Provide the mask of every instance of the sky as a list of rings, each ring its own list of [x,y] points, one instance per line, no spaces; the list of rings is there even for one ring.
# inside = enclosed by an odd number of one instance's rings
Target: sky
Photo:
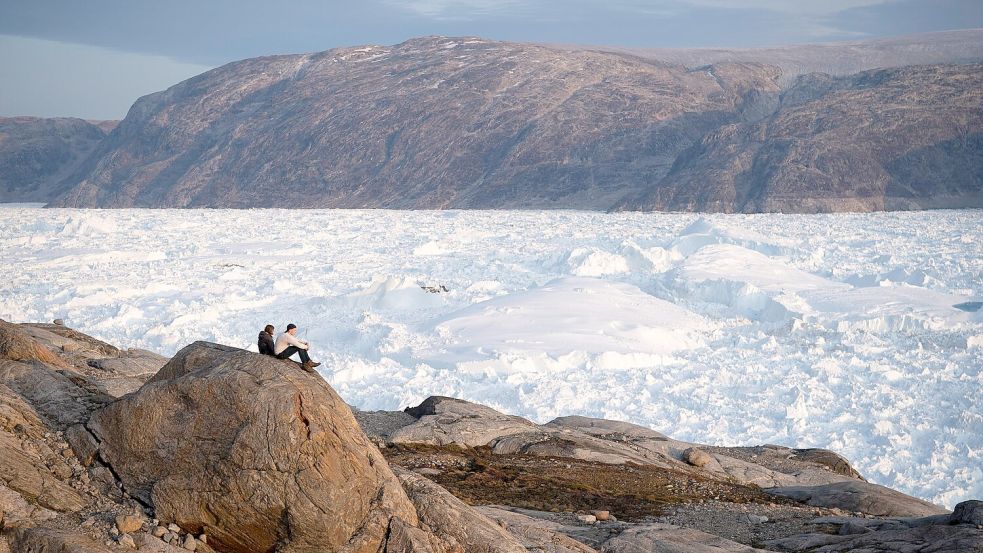
[[[120,119],[138,97],[163,89],[216,66],[239,59],[272,54],[310,52],[364,44],[395,44],[410,38],[429,35],[474,36],[497,40],[634,47],[747,47],[852,40],[926,32],[983,27],[983,0],[376,0],[345,1],[323,0],[171,0],[164,2],[132,0],[2,0],[0,10],[0,115],[71,116],[92,119]]]

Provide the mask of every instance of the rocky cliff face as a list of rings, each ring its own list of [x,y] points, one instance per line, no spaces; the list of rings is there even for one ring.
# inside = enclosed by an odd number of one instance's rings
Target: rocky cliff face
[[[758,63],[722,63],[695,69],[623,53],[565,49],[471,39],[423,38],[390,47],[347,48],[314,54],[250,59],[224,66],[139,100],[122,123],[72,178],[75,184],[51,205],[70,207],[310,207],[662,209],[708,211],[828,211],[983,206],[981,163],[983,65],[936,65],[872,71],[842,78],[809,73],[782,92],[780,68]]]
[[[92,152],[114,122],[100,122],[96,124],[75,118],[52,118],[14,117],[0,119],[0,202],[46,202],[65,190],[66,186],[60,182],[75,170]]]
[[[699,71],[626,55],[588,51],[564,52],[546,47],[466,39],[425,38],[395,46],[341,49],[315,54],[251,59],[224,66],[140,100],[77,179],[79,184],[54,203],[61,206],[216,207],[220,206],[445,208],[572,207],[607,209],[629,191],[656,183],[682,149],[719,125],[755,118],[768,111],[778,93],[776,68],[755,64],[732,64]]]
[[[702,58],[674,51],[613,51],[434,37],[415,39],[393,47],[344,48],[315,54],[266,57],[232,63],[138,100],[119,127],[70,119],[0,118],[0,200],[5,201],[50,201],[55,207],[293,207],[662,209],[708,211],[828,211],[982,206],[980,65],[906,67],[837,77],[816,73],[792,77],[829,61],[836,70],[898,61],[979,58],[980,33],[948,33],[945,37],[903,42],[796,47],[794,59],[771,49],[734,52],[701,51]],[[704,58],[713,64],[693,67]]]

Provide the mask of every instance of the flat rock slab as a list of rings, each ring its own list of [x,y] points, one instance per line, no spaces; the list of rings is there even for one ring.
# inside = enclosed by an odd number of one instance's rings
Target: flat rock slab
[[[664,524],[635,525],[604,543],[599,550],[604,553],[647,553],[659,551],[668,551],[674,553],[762,553],[766,550],[751,547],[700,531]]]
[[[799,535],[766,542],[766,546],[784,551],[821,551],[825,553],[834,553],[858,551],[874,553],[920,553],[930,551],[934,553],[978,553],[983,551],[983,530],[973,525],[927,525],[912,527],[894,527],[857,534],[836,535],[817,533]]]
[[[813,506],[844,509],[850,511],[885,517],[921,517],[948,513],[949,511],[930,503],[878,485],[856,480],[840,482],[816,486],[794,486],[765,489],[767,493],[791,498]]]

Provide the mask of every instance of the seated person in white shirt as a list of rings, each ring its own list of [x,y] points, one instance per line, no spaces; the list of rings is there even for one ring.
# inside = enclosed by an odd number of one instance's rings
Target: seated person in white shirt
[[[320,365],[320,363],[312,361],[308,355],[309,343],[296,338],[297,328],[295,324],[288,324],[285,332],[279,335],[276,340],[274,350],[275,356],[280,359],[287,359],[297,352],[302,362],[301,368],[309,372],[314,372],[314,368]]]

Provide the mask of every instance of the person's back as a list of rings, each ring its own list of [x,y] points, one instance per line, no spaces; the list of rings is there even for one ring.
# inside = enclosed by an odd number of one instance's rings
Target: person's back
[[[257,345],[259,353],[266,355],[275,356],[275,349],[273,335],[275,329],[273,325],[268,325],[259,333]]]

